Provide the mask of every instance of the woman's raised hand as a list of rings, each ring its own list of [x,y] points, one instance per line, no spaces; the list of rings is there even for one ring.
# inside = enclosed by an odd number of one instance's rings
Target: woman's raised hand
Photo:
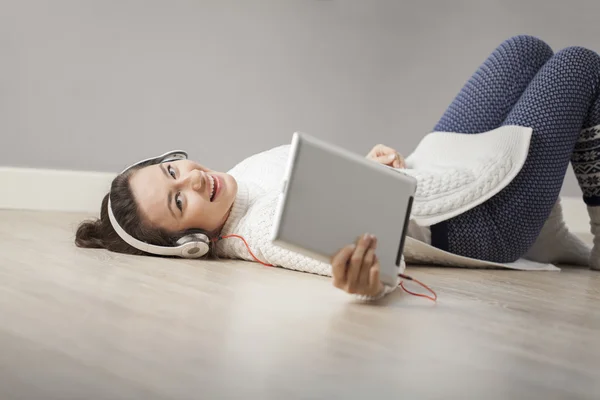
[[[377,144],[369,153],[365,158],[373,160],[385,165],[396,168],[405,168],[405,162],[403,157],[395,150],[387,146],[381,144]]]
[[[331,260],[333,281],[334,286],[349,293],[370,296],[377,296],[385,289],[380,280],[380,265],[375,253],[377,245],[377,239],[372,235],[363,235],[357,239],[356,243],[343,248],[334,255]]]

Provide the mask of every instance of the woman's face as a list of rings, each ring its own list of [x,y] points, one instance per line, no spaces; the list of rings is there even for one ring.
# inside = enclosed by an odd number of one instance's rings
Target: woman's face
[[[162,228],[170,232],[177,232],[194,228],[211,232],[219,230],[225,223],[237,193],[237,181],[230,175],[213,171],[190,160],[179,160],[172,162],[167,162],[142,168],[134,172],[130,178],[130,184],[134,197],[143,216],[149,221],[152,226]]]

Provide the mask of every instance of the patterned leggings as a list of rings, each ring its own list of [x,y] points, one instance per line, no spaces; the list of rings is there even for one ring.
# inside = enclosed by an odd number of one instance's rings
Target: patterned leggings
[[[455,254],[496,262],[512,262],[524,255],[536,239],[559,196],[569,161],[577,155],[574,151],[582,130],[600,124],[600,56],[594,52],[580,47],[570,47],[555,54],[547,44],[536,38],[528,36],[517,36],[501,44],[480,67],[465,85],[433,130],[472,134],[492,130],[504,125],[518,125],[533,128],[533,134],[527,159],[521,171],[507,187],[486,202],[459,216],[432,226],[432,245]]]

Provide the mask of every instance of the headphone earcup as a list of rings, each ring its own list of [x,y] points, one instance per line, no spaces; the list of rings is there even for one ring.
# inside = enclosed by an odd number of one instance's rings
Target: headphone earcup
[[[209,245],[210,241],[208,237],[204,234],[198,233],[186,235],[177,240],[176,245],[181,248],[181,253],[182,257],[187,258],[198,258],[203,256],[207,254],[209,250]]]

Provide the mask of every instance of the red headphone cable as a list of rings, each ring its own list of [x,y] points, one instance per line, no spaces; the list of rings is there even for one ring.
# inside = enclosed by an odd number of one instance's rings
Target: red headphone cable
[[[418,280],[410,276],[403,274],[399,273],[398,276],[406,280],[415,282],[416,283],[431,293],[433,295],[424,294],[413,292],[405,288],[402,281],[398,284],[405,292],[414,296],[423,297],[435,302],[436,302],[437,298],[436,292],[426,285]],[[250,254],[256,262],[268,267],[274,267],[274,265],[266,263],[260,260],[255,256],[247,242],[242,236],[234,234],[222,236],[212,239],[213,243],[223,239],[234,237],[242,240],[247,248]]]
[[[254,259],[257,262],[265,266],[269,267],[273,267],[274,265],[263,262],[256,257],[250,248],[250,247],[246,241],[242,236],[234,234],[230,234],[230,235],[221,236],[212,240],[213,241],[215,242],[224,239],[233,237],[238,238],[242,240],[246,246],[250,254]]]
[[[435,291],[425,284],[414,278],[410,276],[403,274],[399,273],[398,276],[406,280],[415,282],[416,283],[431,293],[432,295],[418,293],[410,291],[404,287],[403,281],[400,282],[399,286],[406,292],[414,296],[423,297],[435,302],[437,301],[437,295]]]

